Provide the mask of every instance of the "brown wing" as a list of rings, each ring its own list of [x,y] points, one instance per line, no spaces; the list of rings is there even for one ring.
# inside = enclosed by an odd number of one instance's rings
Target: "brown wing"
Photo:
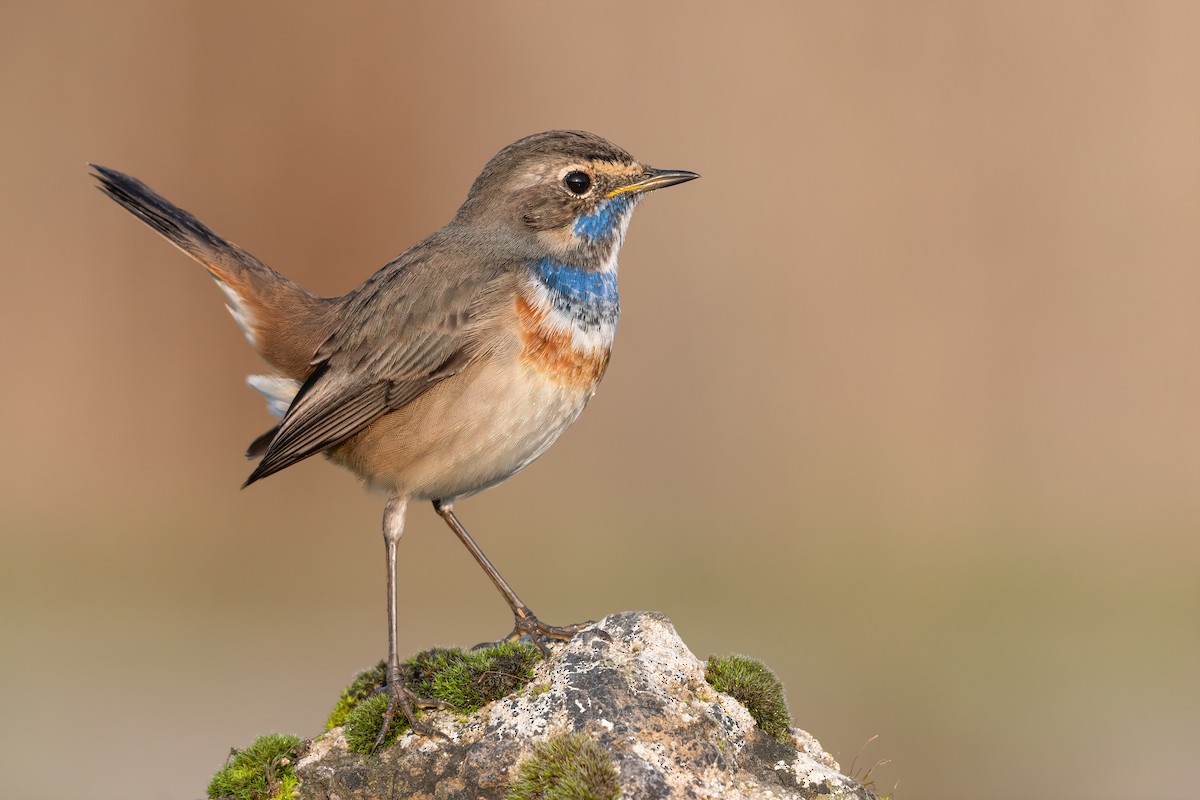
[[[479,328],[504,294],[500,289],[505,283],[503,269],[473,264],[437,234],[379,272],[350,297],[343,307],[343,321],[316,354],[314,371],[299,390],[258,465],[244,485],[248,485],[348,439],[384,414],[402,407],[442,380],[456,373],[479,352]]]

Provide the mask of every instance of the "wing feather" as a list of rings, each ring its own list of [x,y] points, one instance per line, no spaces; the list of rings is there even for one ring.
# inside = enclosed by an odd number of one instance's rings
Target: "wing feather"
[[[245,486],[347,440],[385,414],[409,404],[436,383],[456,373],[477,354],[480,325],[493,316],[488,310],[505,294],[498,289],[508,285],[503,268],[464,269],[445,242],[438,244],[436,234],[379,272],[350,297],[343,307],[343,320],[314,356],[315,369],[296,395],[261,458]]]

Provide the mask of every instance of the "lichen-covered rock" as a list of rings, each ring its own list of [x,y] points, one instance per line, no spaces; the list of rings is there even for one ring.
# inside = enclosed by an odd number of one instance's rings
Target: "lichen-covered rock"
[[[445,740],[406,733],[395,745],[367,757],[350,750],[341,727],[310,741],[296,762],[295,773],[300,782],[299,797],[308,800],[341,800],[386,798],[502,800],[530,775],[529,761],[557,751],[548,742],[570,742],[562,751],[586,752],[589,768],[563,770],[573,776],[603,773],[608,767],[593,764],[606,753],[616,771],[622,798],[686,798],[734,800],[741,798],[873,798],[867,790],[839,772],[839,767],[810,735],[794,728],[784,743],[759,729],[749,711],[734,698],[716,691],[705,681],[705,665],[688,650],[665,615],[627,612],[609,616],[585,629],[535,668],[532,680],[519,691],[467,716],[448,711],[431,712],[422,720],[445,734]],[[575,797],[612,796],[610,786],[602,792],[562,795]],[[597,748],[579,738],[588,737]]]

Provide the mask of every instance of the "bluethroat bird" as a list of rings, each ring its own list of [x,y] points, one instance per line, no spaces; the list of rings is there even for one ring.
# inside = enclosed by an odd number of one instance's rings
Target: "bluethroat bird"
[[[651,169],[600,136],[578,131],[549,131],[526,137],[503,149],[485,165],[453,219],[342,297],[318,298],[126,174],[92,164],[100,189],[207,269],[228,301],[228,308],[249,341],[273,372],[247,378],[281,421],[251,444],[246,456],[260,459],[246,486],[320,452],[388,495],[383,521],[387,571],[389,722],[398,708],[417,731],[433,733],[416,721],[414,708],[431,703],[403,686],[397,640],[397,549],[410,503],[428,500],[470,552],[510,605],[516,621],[511,638],[527,635],[545,652],[547,639],[568,639],[580,626],[555,627],[541,622],[496,570],[454,514],[455,501],[502,482],[539,457],[583,411],[607,368],[618,319],[617,259],[634,207],[648,192],[698,178],[692,171]]]

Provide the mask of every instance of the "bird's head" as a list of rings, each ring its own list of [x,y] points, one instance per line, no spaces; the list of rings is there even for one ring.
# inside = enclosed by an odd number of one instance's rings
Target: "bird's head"
[[[696,173],[680,170],[660,170],[643,165],[623,149],[594,134],[577,131],[548,131],[523,138],[500,151],[484,168],[459,211],[455,221],[504,233],[504,239],[533,257],[547,256],[590,269],[615,269],[616,255],[624,237],[634,206],[647,192],[697,178]]]

